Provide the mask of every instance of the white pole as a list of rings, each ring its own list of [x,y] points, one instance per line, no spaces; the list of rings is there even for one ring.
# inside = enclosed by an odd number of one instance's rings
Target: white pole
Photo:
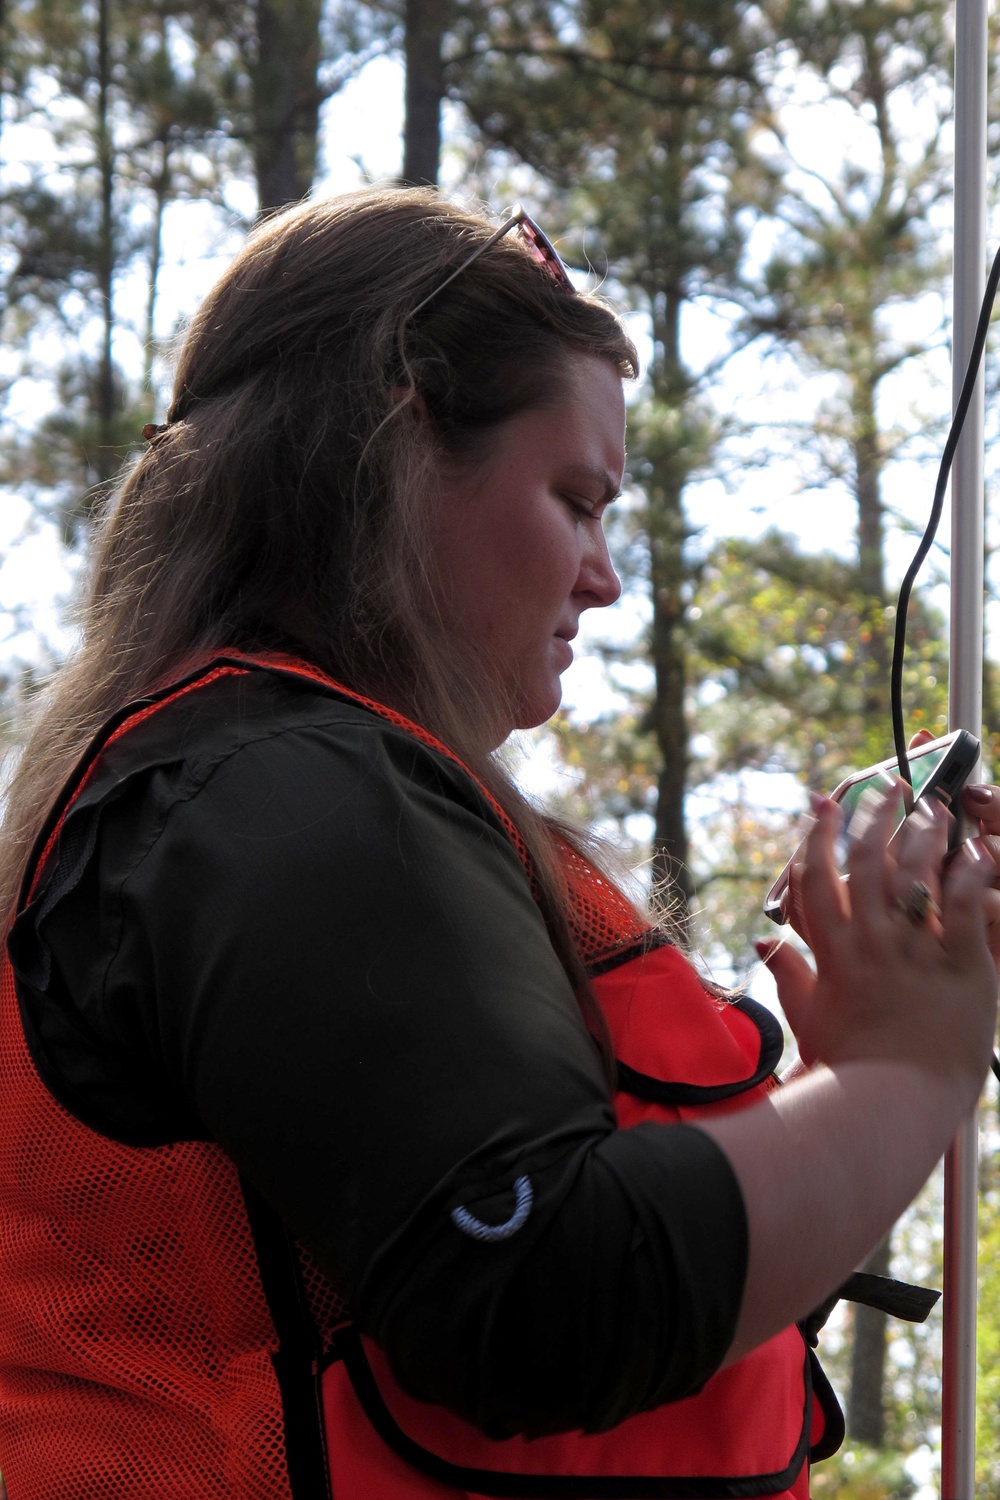
[[[944,1328],[942,1399],[942,1500],[971,1500],[975,1487],[977,1212],[978,1127],[975,1111],[959,1132],[945,1159]],[[953,304],[953,405],[957,401],[967,367],[985,281],[986,251],[986,148],[987,0],[955,0],[955,160]],[[980,374],[955,457],[952,482],[951,594],[951,644],[949,686],[949,725],[981,734],[982,690],[984,553],[984,388]]]

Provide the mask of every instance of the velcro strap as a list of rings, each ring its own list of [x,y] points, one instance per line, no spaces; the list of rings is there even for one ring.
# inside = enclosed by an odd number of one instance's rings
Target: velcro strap
[[[819,1333],[837,1302],[843,1300],[864,1304],[897,1318],[914,1323],[924,1323],[942,1294],[936,1290],[865,1272],[854,1272],[849,1278],[800,1324],[803,1335],[811,1346],[816,1347]]]

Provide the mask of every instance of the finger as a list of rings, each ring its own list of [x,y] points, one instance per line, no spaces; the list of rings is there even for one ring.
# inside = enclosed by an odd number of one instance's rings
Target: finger
[[[891,896],[896,901],[903,900],[916,883],[926,885],[935,901],[940,900],[940,871],[947,851],[949,834],[953,820],[950,813],[936,798],[920,800],[889,846],[897,867],[892,875]]]
[[[989,834],[1000,834],[1000,788],[979,784],[966,786],[961,793],[962,806],[969,816],[977,821],[983,832]]]
[[[808,1076],[813,1064],[807,1063],[801,1054],[780,1074],[781,1083],[786,1085]],[[0,1500],[4,1500],[1,1495]]]
[[[907,748],[911,750],[930,742],[935,738],[933,732],[927,729],[918,730],[910,739]]]
[[[996,890],[995,883],[992,888],[987,891],[984,897],[984,910],[987,927],[987,934],[991,949],[996,957],[1000,948],[1000,891]]]
[[[808,1066],[816,1059],[809,1055],[808,1043],[802,1039],[808,1036],[812,1011],[812,997],[816,982],[815,974],[802,954],[785,942],[762,942],[756,945],[761,958],[775,979],[778,997],[790,1027],[799,1043],[800,1054]]]
[[[841,809],[831,800],[813,795],[812,802],[814,820],[803,843],[798,885],[799,902],[810,946],[819,961],[829,950],[848,918],[849,907],[835,856],[835,845],[842,823]]]
[[[801,876],[803,852],[801,843],[797,848],[789,864],[787,885],[783,897],[783,914],[787,923],[809,944],[808,927],[802,907],[801,886]]]
[[[981,961],[984,954],[990,956],[987,940],[985,898],[992,880],[993,866],[977,846],[978,841],[970,840],[963,845],[949,865],[945,878],[942,905],[943,946],[952,960],[963,966]]]
[[[851,886],[851,910],[863,927],[883,926],[895,902],[894,885],[890,877],[893,866],[888,853],[888,843],[898,823],[901,809],[901,786],[897,779],[887,777],[885,786],[874,786],[865,792],[852,821],[852,833],[847,862]]]

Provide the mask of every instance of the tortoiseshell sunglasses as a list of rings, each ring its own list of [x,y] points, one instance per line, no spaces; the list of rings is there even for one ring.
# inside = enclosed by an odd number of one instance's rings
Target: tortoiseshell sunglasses
[[[524,209],[518,206],[510,217],[491,235],[485,240],[434,290],[411,310],[407,317],[412,318],[432,301],[478,258],[514,228],[537,263],[541,265],[558,285],[570,291],[575,290],[567,271],[552,243],[540,228]]]

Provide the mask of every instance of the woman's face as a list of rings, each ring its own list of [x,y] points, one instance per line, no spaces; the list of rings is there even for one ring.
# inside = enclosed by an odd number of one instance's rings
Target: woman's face
[[[608,554],[602,521],[607,506],[618,494],[623,474],[625,413],[621,379],[612,365],[594,356],[573,355],[562,388],[546,406],[522,413],[496,429],[486,459],[470,470],[446,475],[440,482],[440,503],[435,513],[435,554],[439,567],[439,602],[445,621],[498,683],[501,701],[510,706],[509,721],[500,727],[503,733],[540,724],[552,715],[561,702],[561,674],[573,660],[571,644],[584,610],[614,603],[621,588]]]

